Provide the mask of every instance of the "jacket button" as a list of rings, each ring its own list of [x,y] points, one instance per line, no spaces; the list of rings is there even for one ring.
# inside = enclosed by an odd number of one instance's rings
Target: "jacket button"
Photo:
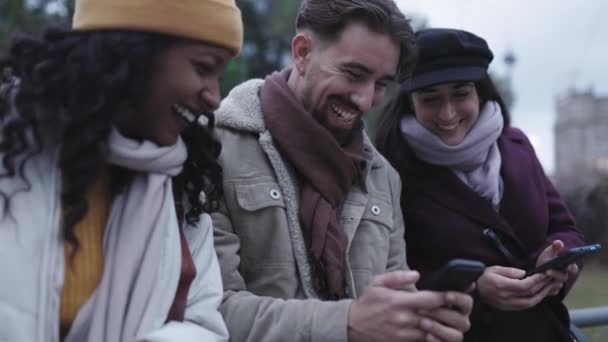
[[[277,200],[281,198],[281,194],[279,190],[275,189],[272,189],[269,194],[272,199]]]
[[[373,214],[377,216],[380,215],[381,211],[381,209],[376,205],[375,205],[371,207],[371,210]]]
[[[209,125],[209,118],[205,115],[204,114],[199,116],[198,121],[199,124],[204,127],[208,127]]]

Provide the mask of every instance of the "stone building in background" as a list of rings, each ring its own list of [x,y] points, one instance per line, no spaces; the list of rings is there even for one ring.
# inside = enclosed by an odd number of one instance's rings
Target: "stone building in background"
[[[556,108],[555,140],[555,168],[554,179],[558,188],[562,191],[567,192],[579,189],[588,189],[595,185],[601,176],[608,175],[608,96],[596,96],[592,90],[584,91],[573,90],[557,99]]]

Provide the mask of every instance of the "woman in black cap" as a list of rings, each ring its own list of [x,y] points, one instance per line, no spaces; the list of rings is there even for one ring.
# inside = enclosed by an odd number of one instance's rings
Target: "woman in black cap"
[[[577,229],[570,213],[544,172],[527,137],[519,130],[509,126],[509,113],[487,72],[493,56],[485,40],[469,32],[451,29],[429,29],[417,32],[416,38],[419,49],[419,62],[411,77],[402,86],[399,94],[383,111],[377,131],[377,147],[399,172],[403,180],[402,208],[406,224],[407,255],[409,266],[422,272],[420,286],[452,258],[478,259],[488,266],[476,284],[474,310],[471,317],[472,327],[465,337],[465,341],[570,341],[568,312],[561,302],[576,279],[579,267],[573,263],[565,271],[552,270],[525,278],[525,271],[556,256],[561,250],[583,245],[583,238]]]

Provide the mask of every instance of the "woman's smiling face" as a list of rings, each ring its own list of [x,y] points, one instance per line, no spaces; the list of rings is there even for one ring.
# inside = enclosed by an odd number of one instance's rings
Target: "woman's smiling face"
[[[164,53],[160,55],[155,74],[151,78],[150,84],[144,85],[149,89],[141,102],[135,104],[124,124],[120,128],[123,134],[135,139],[150,140],[161,146],[174,145],[179,135],[189,124],[187,117],[192,114],[216,110],[221,100],[219,81],[226,65],[233,56],[232,52],[227,49],[199,42],[189,41],[178,41],[170,46]]]
[[[412,101],[416,118],[418,122],[441,139],[445,143],[449,145],[456,145],[462,142],[479,117],[480,105],[480,100],[477,91],[473,82],[453,82],[428,87],[416,91],[412,93]]]

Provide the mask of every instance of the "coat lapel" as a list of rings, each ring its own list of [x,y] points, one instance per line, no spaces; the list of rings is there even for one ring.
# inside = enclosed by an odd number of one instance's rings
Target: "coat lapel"
[[[489,228],[498,232],[514,241],[521,251],[525,251],[524,245],[518,238],[513,229],[503,217],[493,209],[490,201],[483,198],[476,193],[460,180],[450,169],[427,164],[416,159],[409,162],[416,164],[415,173],[410,176],[410,181],[406,188],[411,187],[429,196],[442,205],[478,223],[484,228]],[[504,172],[507,163],[503,162],[501,168],[501,176]],[[504,205],[501,200],[501,207]]]
[[[313,285],[313,280],[311,265],[309,261],[309,255],[299,220],[299,188],[296,181],[290,172],[286,162],[282,157],[273,143],[269,131],[261,133],[259,139],[260,145],[266,154],[275,173],[279,187],[285,200],[287,221],[299,276],[304,291],[309,298],[320,298]]]

